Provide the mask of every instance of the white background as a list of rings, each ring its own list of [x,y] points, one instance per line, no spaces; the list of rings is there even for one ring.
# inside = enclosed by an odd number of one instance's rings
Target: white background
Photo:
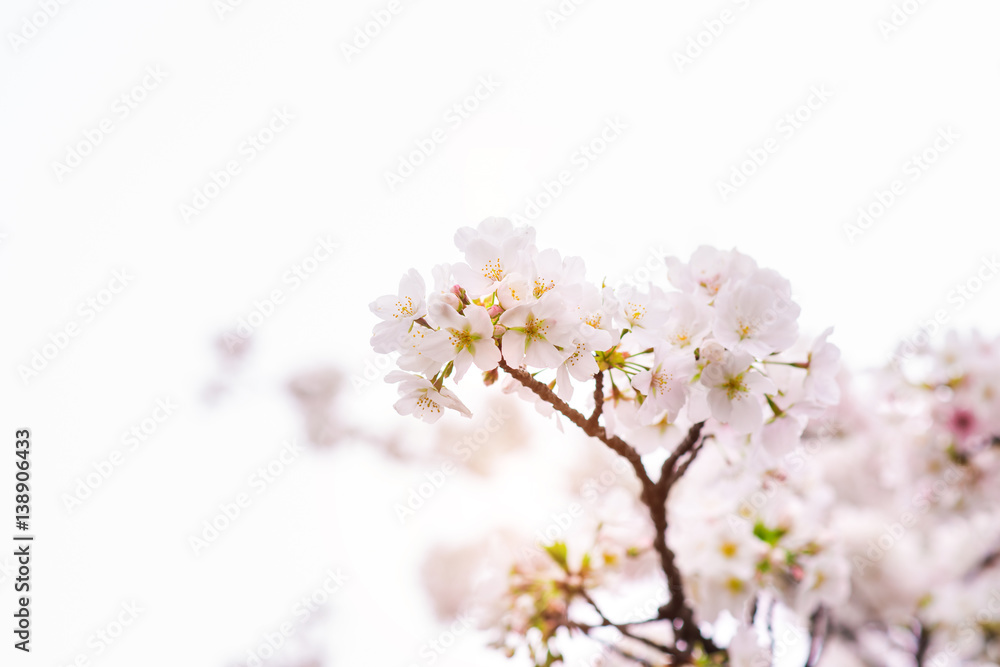
[[[995,37],[1000,5],[986,0],[910,3],[897,31],[878,27],[895,9],[889,0],[806,3],[789,0],[689,3],[587,1],[559,16],[557,3],[404,0],[387,25],[349,59],[343,49],[388,2],[244,1],[230,11],[211,0],[151,4],[109,0],[65,3],[46,20],[40,2],[10,0],[0,13],[0,198],[0,308],[2,324],[0,489],[13,483],[13,429],[33,429],[34,652],[16,656],[3,621],[2,664],[68,665],[82,652],[101,665],[234,665],[335,567],[352,575],[318,624],[313,650],[331,664],[420,665],[419,644],[438,633],[415,575],[428,532],[451,520],[431,509],[402,531],[390,506],[419,475],[358,444],[327,452],[310,447],[216,544],[195,557],[187,539],[291,438],[304,441],[302,421],[285,387],[294,374],[333,365],[358,379],[371,362],[369,301],[392,290],[405,269],[458,260],[451,235],[491,215],[521,215],[560,171],[569,169],[573,182],[534,219],[540,245],[585,257],[592,280],[628,278],[658,250],[685,258],[700,244],[736,247],[791,279],[807,333],[835,325],[834,339],[854,369],[878,365],[935,313],[950,326],[1000,334],[1000,280],[986,281],[971,302],[954,296],[1000,248],[997,199],[1000,44]],[[71,513],[61,499],[167,396],[181,407],[80,507]],[[237,374],[226,372],[216,341],[277,287],[287,298],[258,329]],[[377,383],[347,394],[346,414],[374,429],[405,428],[426,439],[429,430],[395,416],[390,389]],[[96,658],[86,640],[132,599],[146,610],[111,648]],[[717,185],[772,136],[779,149],[725,202]],[[242,169],[204,210],[186,221],[180,209],[231,159]],[[905,192],[852,243],[844,228],[897,178]],[[282,279],[327,234],[341,247],[297,290]],[[396,188],[384,176],[440,126],[446,139]],[[917,181],[903,171],[944,127],[959,137]],[[295,117],[251,162],[239,148],[266,125],[277,108]],[[134,278],[91,322],[77,309],[124,269]],[[19,370],[71,321],[80,332],[27,381]],[[55,166],[107,117],[114,129],[60,180]],[[626,127],[583,172],[573,160],[611,118]],[[458,127],[445,120],[450,108],[474,93],[482,76],[500,83]],[[141,85],[148,66],[167,74],[123,119],[117,99]],[[789,138],[777,123],[797,111],[809,119]],[[14,608],[10,576],[1,572],[3,619]],[[833,94],[819,109],[800,110],[817,86]],[[683,68],[675,57],[700,39],[706,46]],[[220,382],[228,390],[211,402],[206,391]],[[14,513],[5,490],[0,515]]]

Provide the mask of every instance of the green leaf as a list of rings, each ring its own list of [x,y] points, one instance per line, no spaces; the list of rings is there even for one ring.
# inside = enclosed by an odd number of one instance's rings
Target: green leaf
[[[561,542],[556,542],[551,545],[544,547],[546,551],[555,562],[561,566],[564,570],[568,568],[567,551],[567,547],[565,543]]]
[[[758,521],[754,527],[753,534],[759,539],[773,547],[787,532],[787,530],[782,528],[767,528],[762,522]]]

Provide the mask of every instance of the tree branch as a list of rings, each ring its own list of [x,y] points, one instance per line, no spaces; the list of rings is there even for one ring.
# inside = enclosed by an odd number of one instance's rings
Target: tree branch
[[[595,426],[599,424],[599,420],[603,412],[604,397],[603,386],[603,372],[599,372],[594,376],[595,382],[594,399],[595,405],[594,410],[588,422]]]
[[[537,380],[524,370],[511,368],[504,359],[498,365],[506,372],[523,385],[531,390],[544,401],[550,404],[559,412],[582,430],[587,435],[598,439],[614,451],[628,460],[644,488],[652,483],[638,453],[631,447],[617,436],[613,437],[608,436],[604,427],[596,423],[592,423],[581,413],[570,406],[556,395],[554,391],[545,384]]]
[[[678,461],[681,457],[690,452],[696,453],[696,446],[700,446],[700,434],[705,422],[700,422],[693,425],[685,438],[674,450],[662,465],[660,477],[657,483],[658,487],[666,491],[684,473],[677,468]]]
[[[810,618],[810,648],[805,667],[816,667],[822,655],[830,625],[828,612],[825,607],[821,605],[816,610]],[[820,627],[820,622],[822,622],[822,630]]]
[[[666,577],[670,600],[658,610],[660,619],[681,622],[676,632],[677,639],[684,642],[686,648],[675,651],[682,664],[689,662],[691,652],[699,642],[707,652],[714,653],[720,650],[710,639],[703,637],[694,620],[693,611],[686,601],[681,574],[675,563],[675,555],[666,543],[667,520],[666,501],[671,486],[680,476],[697,454],[703,422],[693,425],[687,436],[667,459],[658,482],[652,481],[638,453],[618,436],[609,436],[604,426],[598,424],[603,402],[603,372],[595,375],[595,413],[588,418],[564,401],[547,385],[537,380],[528,372],[510,367],[504,359],[498,365],[512,377],[558,411],[589,436],[598,439],[630,463],[642,487],[640,499],[647,507],[655,528],[654,547],[659,555],[662,569]],[[690,454],[689,458],[678,467],[678,461],[686,454]]]
[[[930,642],[930,632],[921,623],[920,632],[917,638],[917,649],[915,655],[915,659],[916,667],[923,667],[926,659],[926,655]]]
[[[581,588],[578,592],[592,607],[601,619],[601,626],[606,627],[613,627],[619,631],[623,635],[672,656],[677,656],[681,653],[673,648],[657,643],[642,636],[634,634],[629,628],[633,623],[618,624],[609,620],[589,594]]]

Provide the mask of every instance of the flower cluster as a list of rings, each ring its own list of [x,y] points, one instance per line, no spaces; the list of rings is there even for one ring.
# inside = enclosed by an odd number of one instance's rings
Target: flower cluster
[[[960,336],[952,332],[941,347],[920,349],[876,378],[876,395],[868,399],[866,417],[845,419],[860,425],[820,451],[817,457],[836,498],[829,525],[841,536],[841,547],[850,563],[852,598],[835,609],[842,636],[853,637],[855,654],[923,653],[926,665],[992,665],[1000,663],[1000,505],[1000,339],[988,340],[976,335]],[[906,646],[890,636],[913,634]]]
[[[761,598],[779,602],[802,624],[822,605],[829,608],[845,603],[850,590],[849,561],[842,552],[838,536],[828,529],[833,495],[814,460],[810,466],[800,451],[770,462],[762,471],[753,465],[735,465],[741,454],[735,443],[722,442],[700,458],[699,465],[679,483],[671,507],[671,543],[699,619],[713,624],[724,611],[739,621],[752,621],[754,604]]]
[[[502,636],[496,645],[512,653],[523,647],[537,665],[561,662],[568,637],[582,635],[598,641],[601,628],[612,626],[633,641],[626,647],[614,645],[612,653],[624,658],[652,648],[682,661],[720,658],[725,651],[702,634],[702,623],[714,623],[724,610],[744,622],[730,656],[735,664],[755,664],[759,657],[744,607],[763,599],[776,600],[806,618],[822,605],[838,605],[848,593],[846,561],[829,536],[816,528],[827,520],[827,507],[816,508],[825,488],[813,474],[783,488],[783,511],[740,513],[739,495],[759,493],[795,472],[775,462],[797,447],[810,423],[839,402],[839,350],[828,341],[830,329],[808,344],[799,340],[798,311],[788,280],[737,251],[700,247],[687,262],[667,258],[667,283],[613,288],[588,282],[583,260],[536,247],[534,230],[491,217],[475,228],[460,228],[454,240],[465,261],[434,268],[432,290],[414,269],[403,276],[397,294],[378,298],[370,308],[380,319],[371,341],[376,352],[396,354],[399,369],[386,377],[400,386],[396,410],[434,423],[448,408],[468,417],[471,413],[447,383],[461,380],[474,365],[489,385],[506,372],[505,391],[518,393],[544,414],[560,414],[623,457],[639,482],[639,495],[615,506],[617,475],[612,475],[596,509],[612,509],[585,545],[568,538],[545,546],[546,558],[514,562],[502,594],[490,596],[504,608],[496,620]],[[649,579],[651,564],[654,576],[665,576],[670,591],[646,613],[617,626],[604,615],[600,591]],[[700,510],[686,517],[667,510],[667,496],[710,439],[714,450],[694,483],[678,485],[682,507]],[[659,475],[651,476],[641,455],[665,448],[677,425],[686,434],[664,459]],[[634,633],[655,631],[666,646]],[[666,535],[668,524],[681,526],[677,534]]]
[[[789,448],[801,434],[809,417],[838,402],[835,374],[840,353],[823,335],[802,356],[785,358],[797,341],[799,306],[793,301],[788,281],[739,252],[700,247],[687,263],[668,258],[670,286],[623,287],[617,290],[587,282],[583,260],[536,247],[534,230],[491,217],[475,228],[461,228],[454,240],[465,261],[434,268],[434,287],[429,293],[421,276],[413,269],[402,278],[398,294],[381,297],[370,308],[382,321],[375,328],[371,346],[379,353],[398,353],[398,370],[386,378],[401,385],[397,411],[433,422],[448,408],[468,416],[469,411],[444,381],[460,380],[474,364],[491,383],[500,365],[541,375],[563,401],[572,400],[577,385],[607,371],[612,385],[602,408],[607,433],[630,439],[642,452],[656,447],[665,428],[683,419],[695,423],[710,419],[775,450]]]

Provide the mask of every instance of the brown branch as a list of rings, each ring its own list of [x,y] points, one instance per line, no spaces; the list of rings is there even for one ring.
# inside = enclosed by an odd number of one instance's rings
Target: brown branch
[[[1000,548],[995,548],[981,558],[977,563],[964,577],[964,581],[969,582],[977,578],[987,570],[999,564],[1000,564]]]
[[[647,660],[631,653],[619,647],[612,641],[591,636],[590,633],[596,627],[575,623],[569,627],[579,630],[596,641],[603,645],[609,650],[628,660],[634,661],[643,667],[657,667]]]
[[[921,625],[919,635],[917,638],[917,649],[915,655],[915,659],[916,667],[923,667],[926,659],[926,655],[930,642],[930,633],[925,626]]]
[[[659,617],[664,620],[681,621],[676,631],[676,638],[686,644],[684,650],[676,652],[682,664],[689,661],[691,652],[699,642],[709,654],[720,651],[710,639],[703,637],[694,620],[693,609],[686,603],[681,574],[675,562],[675,555],[666,543],[667,520],[666,501],[670,488],[697,453],[703,422],[694,425],[665,463],[663,469],[669,472],[657,482],[652,481],[638,453],[618,436],[609,436],[606,430],[593,415],[589,419],[560,399],[549,386],[537,380],[526,371],[510,367],[503,359],[498,366],[558,411],[589,436],[599,440],[630,463],[643,488],[639,499],[647,506],[655,529],[654,546],[659,555],[662,569],[666,577],[670,600],[659,609]],[[599,391],[603,404],[602,372],[595,376],[595,400]],[[691,458],[679,468],[675,467],[679,459],[688,452]]]
[[[555,394],[553,390],[545,384],[537,380],[530,374],[523,370],[511,368],[506,361],[501,360],[499,366],[523,385],[531,390],[544,401],[550,404],[559,412],[582,430],[587,435],[598,439],[614,451],[628,460],[644,488],[652,483],[642,463],[641,458],[635,450],[617,436],[613,437],[608,436],[604,427],[596,423],[592,423],[582,414],[570,406]]]
[[[589,420],[590,423],[596,426],[603,412],[604,397],[603,384],[603,372],[599,371],[594,377],[595,381],[594,399],[595,405],[594,410]]]
[[[601,619],[602,622],[600,627],[612,627],[618,630],[622,635],[645,644],[664,653],[673,656],[681,655],[679,651],[673,648],[660,644],[640,635],[635,634],[628,628],[634,624],[629,623],[619,624],[613,622],[607,617],[588,593],[585,590],[581,589],[577,591],[592,607]],[[581,626],[584,627],[594,627],[592,626]]]
[[[700,445],[700,437],[704,422],[700,422],[693,425],[685,438],[674,450],[671,454],[664,462],[661,469],[661,474],[656,486],[668,491],[671,485],[681,476],[682,472],[678,473],[677,464],[680,458],[694,449],[696,454],[696,447]],[[693,460],[694,456],[690,458]]]
[[[820,605],[810,617],[810,647],[805,667],[816,667],[823,653],[830,626],[829,613],[824,606]]]

